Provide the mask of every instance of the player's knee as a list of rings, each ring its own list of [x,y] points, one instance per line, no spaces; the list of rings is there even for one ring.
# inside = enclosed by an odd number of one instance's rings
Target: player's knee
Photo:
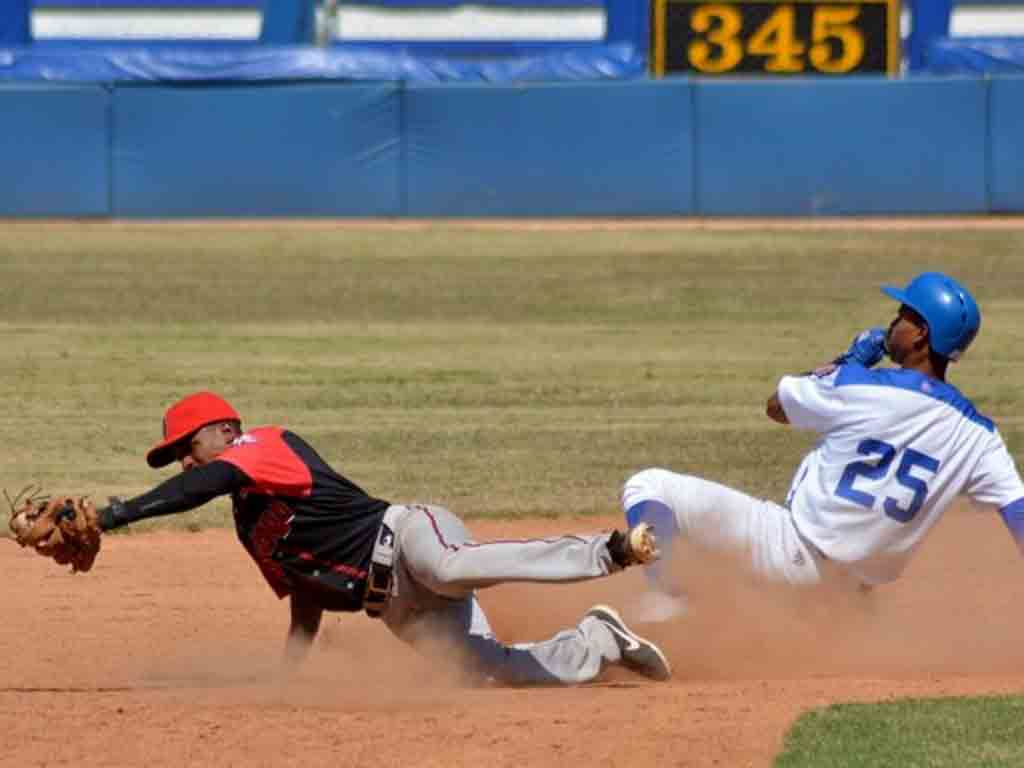
[[[663,468],[647,468],[636,473],[629,477],[623,485],[622,496],[622,508],[627,511],[641,502],[650,501],[655,501],[672,508],[672,486],[688,478]]]
[[[437,594],[450,599],[465,599],[473,590],[466,586],[464,578],[453,568],[439,567],[432,576],[431,589]]]
[[[651,523],[662,536],[670,536],[678,533],[680,528],[676,513],[671,504],[671,496],[668,490],[669,483],[680,483],[688,478],[661,468],[649,468],[632,475],[624,485],[622,498],[627,524],[633,526],[641,522]]]
[[[655,500],[645,500],[635,504],[626,510],[626,521],[631,528],[641,523],[651,524],[661,540],[673,536],[679,532],[678,522],[674,511],[663,503]]]
[[[461,600],[466,598],[472,594],[473,590],[472,582],[467,576],[458,554],[459,550],[447,550],[428,568],[422,570],[417,576],[417,580],[435,594],[450,599]]]
[[[649,499],[655,499],[665,501],[663,491],[665,478],[669,474],[667,470],[658,468],[647,468],[632,475],[624,482],[622,493],[623,509],[628,509],[640,500]]]

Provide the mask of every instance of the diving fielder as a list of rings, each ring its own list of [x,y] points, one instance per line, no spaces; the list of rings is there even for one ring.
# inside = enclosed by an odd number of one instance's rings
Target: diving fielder
[[[621,500],[629,523],[651,522],[659,536],[663,561],[647,568],[653,588],[641,609],[647,620],[664,620],[685,611],[685,594],[675,591],[666,573],[672,538],[681,536],[702,547],[739,552],[757,577],[798,586],[818,584],[843,571],[868,587],[896,580],[930,530],[958,495],[965,494],[975,503],[994,506],[1024,552],[1024,490],[1015,463],[994,423],[976,409],[970,400],[946,380],[948,365],[959,360],[978,333],[981,319],[977,303],[965,287],[944,273],[928,272],[916,276],[904,289],[884,287],[882,292],[901,303],[888,329],[874,328],[858,335],[847,352],[810,374],[783,376],[765,408],[772,420],[817,433],[821,440],[799,465],[784,503],[779,505],[691,475],[657,468],[643,470],[626,480]],[[887,354],[898,367],[872,369]]]
[[[444,507],[424,504],[394,504],[367,492],[329,465],[310,444],[288,429],[274,425],[243,430],[239,413],[221,396],[205,391],[191,394],[168,408],[163,419],[163,439],[147,453],[147,463],[156,469],[178,461],[182,471],[142,495],[126,500],[112,497],[110,505],[93,513],[100,531],[108,531],[147,518],[184,512],[224,495],[231,498],[237,536],[278,598],[289,598],[291,619],[285,649],[286,670],[302,661],[318,632],[324,612],[365,613],[384,622],[397,637],[429,654],[436,654],[441,640],[445,657],[456,661],[470,680],[519,684],[576,684],[594,680],[610,665],[622,665],[645,677],[665,681],[672,675],[669,660],[655,644],[631,631],[611,606],[594,605],[575,626],[541,642],[504,644],[494,636],[476,591],[505,582],[575,582],[605,577],[658,557],[656,540],[647,524],[621,531],[516,540],[474,541],[462,520]],[[60,549],[46,549],[42,554],[63,556]]]

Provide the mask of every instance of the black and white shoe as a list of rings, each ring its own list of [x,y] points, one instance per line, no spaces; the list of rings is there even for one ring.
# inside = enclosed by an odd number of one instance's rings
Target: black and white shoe
[[[646,677],[660,681],[668,680],[671,676],[671,666],[666,656],[654,643],[639,636],[628,628],[619,614],[608,605],[595,605],[584,616],[595,618],[606,626],[619,646],[622,665]]]

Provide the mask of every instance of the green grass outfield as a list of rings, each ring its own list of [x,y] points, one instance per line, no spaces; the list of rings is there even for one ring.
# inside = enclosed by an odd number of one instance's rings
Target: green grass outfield
[[[763,415],[763,404],[782,373],[804,370],[842,350],[862,327],[887,324],[896,307],[877,290],[881,282],[903,283],[920,269],[940,268],[962,277],[974,290],[985,312],[982,335],[952,377],[996,421],[1013,448],[1023,449],[1020,383],[1024,345],[1024,231],[862,232],[855,230],[788,232],[631,229],[620,231],[483,230],[442,224],[414,229],[212,225],[0,224],[0,331],[3,341],[0,486],[12,490],[35,480],[53,491],[132,495],[169,475],[148,469],[142,456],[160,435],[163,408],[188,391],[209,387],[232,399],[248,426],[278,422],[303,434],[338,468],[371,492],[391,500],[441,501],[465,517],[599,514],[617,511],[619,485],[630,472],[654,464],[689,470],[760,495],[781,498],[810,437],[776,425]],[[163,524],[220,525],[228,519],[226,504]]]
[[[1024,358],[1024,230],[858,231],[780,231],[644,228],[592,231],[474,229],[452,225],[389,229],[312,227],[283,223],[260,227],[20,223],[0,225],[0,331],[3,341],[0,486],[12,491],[36,481],[55,492],[133,495],[171,474],[147,469],[143,454],[159,438],[163,408],[188,391],[211,387],[233,400],[249,426],[279,422],[307,437],[333,465],[374,494],[393,501],[441,501],[463,517],[616,514],[620,484],[630,472],[655,464],[691,471],[759,495],[781,498],[811,437],[769,422],[762,407],[782,373],[805,370],[836,355],[864,327],[887,324],[897,308],[877,290],[882,283],[903,284],[919,270],[938,268],[964,278],[981,302],[984,318],[981,337],[950,377],[1000,426],[1013,451],[1024,451],[1021,380]],[[779,766],[886,765],[1022,765],[1019,700],[919,706],[841,707],[810,715],[793,732]],[[136,527],[222,525],[230,521],[227,505],[219,500],[211,508]],[[979,727],[991,721],[1014,726],[1015,743]],[[872,751],[845,763],[867,741]],[[914,748],[934,757],[911,762]]]
[[[1015,768],[1024,765],[1024,700],[1019,696],[977,698],[907,700],[875,704],[839,704],[804,714],[787,735],[783,750],[774,763],[774,768]]]

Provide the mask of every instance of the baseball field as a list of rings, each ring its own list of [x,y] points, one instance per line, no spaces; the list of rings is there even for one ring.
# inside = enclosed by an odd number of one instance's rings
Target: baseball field
[[[282,424],[304,436],[338,469],[379,498],[442,503],[467,520],[480,538],[608,529],[619,524],[618,490],[628,474],[648,466],[668,466],[780,501],[812,437],[768,421],[762,406],[782,373],[806,370],[843,350],[857,331],[889,322],[896,307],[877,290],[930,268],[950,272],[972,288],[984,313],[980,337],[949,378],[995,421],[1014,455],[1024,455],[1021,377],[1024,355],[1024,220],[908,221],[567,223],[304,222],[208,223],[0,222],[0,333],[3,337],[0,487],[12,493],[33,482],[55,493],[134,496],[172,474],[147,468],[144,453],[159,438],[164,407],[188,391],[213,388],[237,405],[247,426]],[[328,615],[312,656],[294,680],[275,676],[289,615],[235,540],[228,504],[221,502],[107,536],[93,572],[78,576],[1,539],[0,765],[142,766],[810,766],[1018,766],[1024,764],[1024,563],[994,511],[959,507],[946,516],[898,582],[867,594],[834,588],[796,592],[753,584],[729,557],[686,550],[675,576],[689,591],[691,612],[680,620],[634,627],[661,644],[675,665],[674,681],[656,685],[617,671],[600,684],[573,688],[463,688],[444,656],[418,657],[364,615]],[[483,592],[482,601],[503,640],[539,639],[574,623],[593,602],[610,602],[627,617],[644,576],[633,571],[582,585],[507,585]]]

